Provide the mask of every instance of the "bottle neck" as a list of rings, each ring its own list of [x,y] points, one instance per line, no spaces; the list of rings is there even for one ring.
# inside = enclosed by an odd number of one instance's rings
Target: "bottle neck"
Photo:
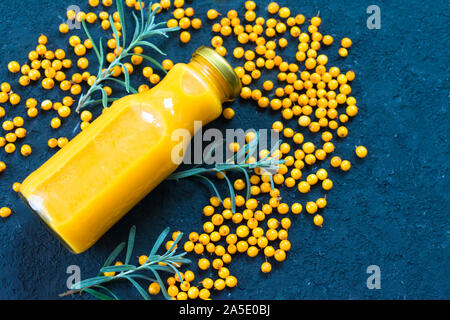
[[[202,75],[209,80],[209,81],[213,86],[221,102],[222,103],[228,101],[234,100],[232,89],[230,85],[217,68],[211,64],[208,60],[201,56],[196,56],[189,62],[189,66],[190,66]]]

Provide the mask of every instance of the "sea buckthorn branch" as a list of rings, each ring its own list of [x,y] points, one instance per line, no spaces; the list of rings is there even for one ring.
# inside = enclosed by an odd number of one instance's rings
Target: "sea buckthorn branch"
[[[147,47],[154,50],[161,55],[166,55],[156,45],[146,40],[150,37],[157,35],[167,37],[168,32],[176,31],[180,28],[161,28],[166,22],[155,23],[155,13],[159,10],[159,6],[154,7],[150,6],[146,17],[143,9],[140,10],[140,21],[134,12],[132,13],[135,23],[135,30],[132,39],[127,46],[124,12],[122,0],[117,0],[116,4],[120,19],[122,28],[122,46],[120,46],[120,35],[110,15],[109,19],[114,36],[118,43],[117,49],[117,55],[111,63],[104,69],[104,54],[103,50],[102,39],[99,40],[98,47],[87,29],[85,21],[83,19],[82,24],[86,34],[93,44],[93,48],[99,62],[99,68],[97,76],[94,82],[87,92],[81,95],[76,110],[78,112],[87,106],[101,102],[105,109],[108,103],[113,100],[108,99],[107,93],[102,86],[103,82],[110,80],[122,85],[128,93],[138,93],[130,84],[130,77],[126,67],[122,61],[126,58],[135,55],[139,56],[153,64],[164,72],[165,70],[157,60],[147,55],[140,53],[130,53],[133,49],[139,46],[143,47]],[[113,72],[116,67],[121,68],[125,77],[123,81],[115,78]],[[92,100],[92,94],[101,90],[102,100]],[[142,9],[143,7],[142,1],[138,0]]]
[[[83,280],[73,285],[70,290],[59,295],[61,297],[84,292],[88,293],[97,298],[103,300],[118,300],[119,298],[110,290],[103,285],[105,284],[121,280],[128,280],[136,289],[145,300],[151,300],[150,296],[147,292],[136,280],[144,280],[158,283],[165,298],[171,299],[159,274],[159,271],[180,275],[178,268],[181,264],[192,262],[188,259],[182,257],[186,256],[186,252],[176,254],[177,244],[181,239],[183,234],[180,232],[168,250],[162,255],[158,255],[157,252],[161,246],[169,232],[169,228],[166,228],[159,236],[149,254],[145,262],[138,266],[130,264],[131,257],[134,247],[136,228],[134,225],[130,230],[128,240],[125,259],[123,264],[121,263],[112,264],[123,250],[125,247],[125,242],[120,243],[111,253],[100,270],[97,276]],[[147,276],[146,273],[151,272],[154,277]]]
[[[272,189],[275,188],[273,179],[271,173],[275,172],[279,169],[279,165],[284,163],[285,161],[272,156],[279,147],[281,141],[278,141],[266,157],[257,161],[250,161],[250,158],[258,148],[259,138],[258,134],[256,134],[253,140],[252,140],[244,146],[224,163],[217,163],[213,166],[207,167],[195,167],[192,169],[181,171],[174,173],[166,179],[179,181],[177,180],[193,177],[201,178],[205,181],[213,188],[214,192],[219,199],[223,200],[214,182],[205,175],[212,173],[218,173],[222,174],[228,186],[232,205],[232,211],[236,212],[235,195],[233,186],[226,174],[227,171],[239,171],[243,173],[247,182],[246,199],[250,199],[250,178],[247,172],[258,168],[269,177]],[[205,157],[204,162],[211,157],[216,147],[212,147],[209,154]]]

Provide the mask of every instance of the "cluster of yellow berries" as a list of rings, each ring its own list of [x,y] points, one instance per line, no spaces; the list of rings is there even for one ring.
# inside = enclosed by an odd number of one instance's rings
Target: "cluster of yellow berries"
[[[60,101],[53,101],[46,99],[39,102],[34,98],[25,99],[26,113],[29,118],[36,118],[40,110],[48,112],[53,110],[56,114],[50,121],[50,127],[55,130],[61,127],[65,119],[74,113],[71,109],[76,100],[73,96],[79,96],[82,91],[83,82],[92,87],[96,80],[96,76],[90,74],[87,70],[89,62],[85,55],[94,47],[90,39],[81,40],[78,35],[71,35],[68,39],[69,47],[77,58],[76,64],[68,57],[67,50],[60,48],[53,50],[49,48],[47,36],[42,34],[38,38],[36,47],[28,53],[28,61],[22,65],[15,61],[8,62],[8,69],[11,73],[20,75],[18,81],[21,86],[26,87],[40,80],[43,89],[50,90],[57,86],[64,92],[69,94]],[[0,137],[0,146],[8,153],[14,153],[16,149],[15,143],[26,137],[27,131],[23,126],[24,120],[20,115],[2,122],[2,128],[6,132],[4,137]],[[90,24],[100,23],[102,29],[106,31],[112,28],[109,20],[110,14],[106,10],[98,13],[69,10],[66,13],[68,20],[82,22],[83,20]],[[4,82],[0,86],[0,118],[5,118],[7,113],[3,105],[8,103],[12,106],[18,106],[22,100],[20,95],[12,90],[10,83]],[[129,63],[123,63],[124,67],[116,66],[112,71],[113,76],[117,77],[126,72],[133,73],[134,67],[142,63],[143,59],[139,54],[143,53],[143,47],[135,47]],[[110,64],[123,49],[117,45],[117,40],[111,30],[111,37],[107,41],[107,46],[110,51],[106,55],[106,59]],[[70,140],[66,137],[51,137],[47,143],[49,148],[63,148]],[[142,72],[152,86],[160,82],[160,76],[149,67],[145,67]],[[93,119],[93,114],[86,110],[79,115],[81,131],[87,128]],[[102,4],[106,9],[113,4],[113,0],[89,0],[89,5],[94,8]],[[110,15],[120,37],[122,28],[117,10]],[[32,152],[30,145],[25,144],[20,147],[20,151],[23,156],[29,156]],[[127,0],[126,5],[137,10],[141,9],[138,0]],[[61,23],[58,30],[63,34],[69,33],[70,29],[68,23]],[[165,59],[162,64],[164,70],[170,70],[174,63],[169,59]],[[137,88],[139,92],[149,90],[149,85],[143,84]],[[12,211],[0,210],[0,217],[8,217]],[[170,2],[161,1],[160,8],[170,8]],[[103,87],[108,97],[112,94],[112,88],[108,86]],[[6,170],[6,163],[0,160],[0,173]],[[74,63],[78,69],[71,75],[65,74],[73,67]],[[184,6],[184,1],[175,1],[175,6],[180,7]],[[21,183],[14,183],[13,190],[18,191]],[[185,14],[190,15],[190,9]]]
[[[261,264],[261,272],[268,273],[272,271],[272,262],[283,262],[291,246],[288,236],[291,220],[288,214],[299,215],[303,210],[312,216],[314,225],[321,227],[325,221],[320,211],[327,206],[326,195],[304,204],[297,202],[290,204],[283,203],[279,187],[290,189],[296,187],[301,194],[309,193],[314,185],[319,185],[325,193],[333,188],[333,183],[326,168],[319,168],[303,178],[305,169],[321,162],[335,152],[335,146],[332,140],[335,135],[341,139],[347,137],[348,130],[345,124],[359,112],[355,99],[351,94],[350,83],[356,78],[353,71],[342,73],[338,67],[327,68],[328,56],[318,53],[322,46],[331,46],[335,40],[329,35],[322,35],[318,30],[322,20],[316,15],[302,33],[302,26],[307,20],[303,15],[292,16],[288,7],[281,7],[274,1],[267,6],[268,14],[277,15],[266,20],[255,13],[256,2],[246,0],[243,26],[236,10],[231,10],[216,23],[212,25],[211,45],[223,56],[228,55],[224,43],[224,38],[234,34],[239,44],[232,52],[234,59],[244,59],[244,66],[237,66],[235,70],[242,82],[241,98],[255,101],[259,108],[269,108],[281,111],[282,121],[273,122],[272,129],[281,133],[285,141],[270,155],[274,158],[285,160],[276,173],[271,174],[256,168],[249,178],[251,198],[247,200],[239,193],[247,189],[246,180],[234,179],[233,186],[236,194],[235,203],[238,211],[233,213],[230,197],[221,201],[216,197],[212,197],[209,204],[203,208],[203,215],[209,218],[203,225],[203,233],[191,232],[188,239],[184,244],[184,251],[199,255],[198,268],[203,271],[212,268],[218,271],[217,279],[206,278],[199,282],[203,287],[200,291],[195,287],[195,294],[189,294],[189,281],[172,277],[168,279],[169,293],[174,299],[198,298],[209,299],[211,289],[220,290],[237,285],[237,279],[228,280],[230,263],[234,254],[241,253],[253,258],[262,254],[266,260]],[[296,116],[300,128],[307,128],[312,133],[321,133],[321,144],[305,141],[305,135],[284,124]],[[288,62],[277,53],[289,45],[285,32],[296,40],[297,50],[294,61]],[[263,71],[278,70],[277,79],[284,86],[278,86],[270,80],[265,80],[260,88],[250,89],[250,85],[256,84],[262,76]],[[330,160],[330,166],[347,172],[351,167],[351,162],[334,155]],[[338,54],[345,58],[352,43],[349,38],[343,38]],[[213,22],[221,15],[216,9],[209,9],[206,17]],[[356,157],[363,158],[367,157],[367,149],[363,146],[356,146]],[[234,108],[228,107],[222,112],[225,119],[232,119],[235,114]],[[236,143],[231,143],[228,148],[235,153],[242,147]],[[270,154],[270,150],[260,150],[258,156],[261,160]],[[255,198],[264,194],[270,195],[266,204]],[[256,137],[254,132],[246,135],[247,144]],[[173,240],[166,243],[166,249],[170,248],[178,233],[174,233]],[[224,175],[218,172],[217,179],[225,179]],[[257,162],[253,156],[247,162]],[[189,271],[189,278],[194,278],[194,274]],[[345,105],[343,113],[338,110]],[[246,45],[254,48],[244,49]],[[271,180],[276,187],[272,188]]]
[[[179,38],[182,43],[187,43],[191,40],[191,35],[189,29],[199,30],[202,26],[202,20],[198,18],[194,18],[195,10],[191,7],[183,8],[184,4],[185,4],[184,0],[175,0],[173,4],[174,6],[173,17],[167,21],[167,27],[170,28],[179,27],[181,31]],[[171,2],[167,0],[167,1],[160,1],[161,8],[168,10],[171,6]]]

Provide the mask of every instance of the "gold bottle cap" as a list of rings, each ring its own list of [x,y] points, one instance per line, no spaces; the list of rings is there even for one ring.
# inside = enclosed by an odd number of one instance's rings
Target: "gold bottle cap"
[[[232,66],[228,63],[226,59],[213,49],[205,46],[201,46],[194,52],[193,57],[197,56],[201,56],[214,66],[222,75],[229,85],[232,93],[230,100],[234,100],[240,93],[241,89],[241,84],[240,80],[234,70]]]

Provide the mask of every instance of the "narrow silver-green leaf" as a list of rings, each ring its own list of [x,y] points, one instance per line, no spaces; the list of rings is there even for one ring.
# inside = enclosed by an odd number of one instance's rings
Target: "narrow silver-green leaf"
[[[118,256],[121,253],[125,246],[125,242],[122,242],[113,250],[106,260],[103,266],[104,267],[110,266],[112,263]]]
[[[139,41],[135,44],[138,46],[146,46],[154,50],[160,54],[163,55],[167,55],[162,51],[157,47],[157,46],[150,42],[146,41]]]
[[[251,191],[251,187],[249,175],[245,169],[241,167],[238,167],[243,173],[245,177],[246,181],[246,200],[248,200],[250,199]]]
[[[122,85],[122,86],[126,87],[126,83],[124,81],[114,78],[110,78],[109,80],[117,83]],[[135,94],[138,93],[138,91],[130,85],[129,86],[129,90],[132,91],[130,92]]]
[[[212,181],[212,180],[204,176],[197,174],[198,175],[194,175],[194,176],[202,179],[208,182],[212,188],[213,188],[214,192],[221,202],[222,202],[222,198],[218,190],[215,185]]]
[[[125,278],[131,282],[141,295],[145,300],[151,300],[151,298],[147,291],[143,289],[141,285],[136,281],[132,278],[127,276]]]
[[[133,225],[130,230],[129,235],[126,254],[125,264],[128,264],[131,258],[132,253],[134,248],[135,237],[136,233],[136,227],[137,226]]]
[[[114,24],[114,22],[112,18],[112,15],[109,15],[109,19],[111,27],[111,28],[113,31],[114,37],[116,40],[117,45],[117,49],[115,50],[119,50],[120,43],[120,39],[118,33],[118,31]],[[117,56],[119,56],[118,54]]]
[[[164,284],[164,283],[161,278],[157,271],[153,269],[151,269],[151,270],[155,276],[156,280],[157,279],[164,297],[168,300],[170,300],[172,299],[169,295]]]
[[[126,46],[126,35],[125,22],[123,6],[122,0],[117,0],[116,3],[117,11],[119,15],[119,19],[121,24],[122,32],[123,47],[125,48]],[[117,43],[120,43],[119,39],[117,39]]]
[[[170,229],[168,226],[159,236],[154,245],[149,255],[150,256],[154,255],[160,247],[162,243],[168,234],[170,230]]]
[[[129,277],[133,278],[142,279],[153,282],[158,281],[155,279],[144,275],[136,274],[132,274],[127,277]]]
[[[114,300],[120,300],[118,296],[112,292],[112,291],[105,287],[100,285],[96,285],[93,287],[98,288],[100,288],[106,292],[114,298]]]
[[[167,72],[157,60],[147,55],[141,54],[135,54],[140,56],[144,59],[150,62],[160,69],[162,71],[165,73],[167,73]]]
[[[141,11],[140,9],[141,25],[140,33],[143,33],[145,25],[144,24],[144,5],[143,1],[139,0],[138,1],[140,5]],[[151,5],[150,6],[151,8]]]
[[[84,18],[82,21],[82,25],[86,34],[90,40],[93,46],[93,48],[96,54],[98,60],[100,65],[103,61],[103,60],[97,47],[94,40],[91,36],[88,30]]]
[[[186,170],[184,171],[176,172],[170,175],[167,179],[170,180],[175,180],[182,179],[188,177],[193,176],[204,173],[210,171],[210,169],[200,168],[195,168],[193,169]]]
[[[95,277],[83,280],[73,285],[72,285],[71,289],[77,290],[78,289],[82,289],[86,287],[88,287],[99,284],[111,281],[112,277],[100,276],[96,277]]]
[[[122,264],[124,265],[110,266],[104,267],[100,269],[100,272],[104,273],[109,272],[118,272],[134,270],[136,269],[136,266],[127,264]]]
[[[135,21],[135,30],[133,35],[132,42],[136,41],[139,35],[140,31],[140,25],[138,19],[136,15],[133,10],[132,15]]]
[[[228,185],[230,194],[230,198],[232,206],[232,212],[234,213],[236,212],[235,195],[234,189],[233,186],[230,181],[228,177],[227,177],[225,172],[221,171],[216,169],[217,172],[221,173],[224,177]]]
[[[106,92],[103,87],[102,89],[101,87],[102,97],[102,104],[104,108],[107,108],[108,106],[108,97]]]

